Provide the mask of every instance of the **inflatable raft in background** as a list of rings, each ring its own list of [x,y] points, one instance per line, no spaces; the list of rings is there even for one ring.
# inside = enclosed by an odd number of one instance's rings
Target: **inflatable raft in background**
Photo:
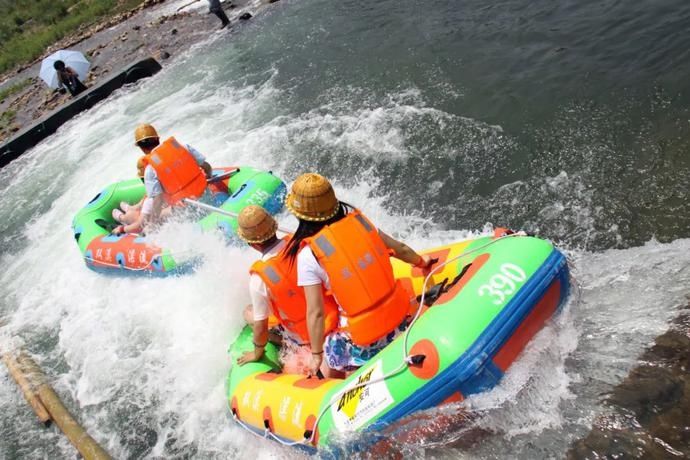
[[[197,260],[178,263],[171,251],[148,242],[147,238],[134,234],[111,235],[109,230],[117,224],[110,213],[123,201],[132,204],[138,203],[143,197],[145,193],[143,182],[137,178],[111,184],[98,194],[83,208],[79,211],[73,220],[72,227],[75,239],[88,267],[97,271],[113,273],[145,273],[157,275],[179,274],[188,271]],[[250,204],[260,205],[274,215],[282,209],[286,188],[285,184],[271,173],[258,170],[254,168],[242,166],[238,168],[233,167],[213,169],[213,176],[220,176],[234,171],[229,178],[212,182],[208,187],[211,201],[214,205],[232,213],[239,213],[241,209]],[[216,213],[210,213],[198,222],[203,230],[221,229],[228,238],[235,237],[237,226],[236,218]]]
[[[417,411],[462,400],[469,395],[487,390],[495,386],[532,337],[564,303],[569,291],[569,274],[565,256],[548,242],[534,237],[502,234],[452,244],[422,252],[439,259],[437,272],[428,283],[423,307],[417,320],[399,337],[364,366],[345,379],[319,379],[280,373],[276,346],[269,344],[261,361],[240,366],[234,364],[242,353],[252,349],[252,331],[246,327],[229,350],[233,364],[227,378],[227,397],[233,417],[245,428],[289,445],[327,447],[337,434],[378,429]],[[418,296],[422,293],[425,277],[421,270],[392,258],[396,277]]]

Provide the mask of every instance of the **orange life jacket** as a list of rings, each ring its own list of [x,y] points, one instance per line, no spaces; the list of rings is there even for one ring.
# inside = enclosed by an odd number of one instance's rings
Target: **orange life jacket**
[[[178,204],[185,198],[191,197],[198,198],[205,192],[207,181],[204,172],[197,163],[193,155],[183,146],[178,143],[174,138],[170,137],[154,149],[144,160],[146,164],[152,166],[155,171],[163,189],[163,195],[166,201],[172,205]]]
[[[314,236],[305,240],[320,264],[328,274],[331,286],[331,292],[346,315],[348,323],[347,329],[350,333],[353,343],[360,345],[369,345],[394,330],[409,313],[409,295],[400,282],[395,280],[389,256],[390,252],[381,238],[376,227],[360,212],[355,210],[340,220],[325,227]]]
[[[309,344],[309,336],[306,318],[306,300],[303,288],[297,285],[297,263],[292,263],[283,251],[267,260],[258,260],[250,267],[250,273],[254,273],[261,277],[266,285],[273,314],[285,328],[300,337],[303,342]],[[325,327],[323,332],[327,334],[336,329],[338,325],[338,306],[332,296],[324,292]]]

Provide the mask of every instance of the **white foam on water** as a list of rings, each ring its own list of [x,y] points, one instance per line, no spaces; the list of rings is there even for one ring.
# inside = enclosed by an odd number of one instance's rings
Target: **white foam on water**
[[[509,438],[516,435],[539,432],[547,428],[559,428],[563,421],[558,407],[562,399],[575,397],[569,390],[570,377],[564,366],[565,358],[577,347],[577,333],[573,325],[570,307],[573,303],[573,298],[562,315],[551,321],[536,335],[523,352],[521,357],[511,367],[499,385],[491,391],[472,396],[464,403],[469,409],[490,414],[476,423],[480,427],[505,434]],[[525,404],[530,404],[529,410],[525,410]],[[493,413],[491,409],[501,409]]]
[[[59,132],[1,171],[0,217],[21,240],[6,242],[0,284],[5,295],[0,311],[7,324],[0,329],[0,346],[25,345],[47,369],[59,393],[67,399],[86,426],[115,457],[166,457],[181,453],[203,457],[243,457],[248,451],[258,458],[279,458],[296,456],[296,452],[256,438],[230,421],[224,396],[224,379],[231,365],[225,351],[243,325],[241,313],[247,302],[247,269],[258,254],[243,245],[227,246],[217,234],[200,235],[193,224],[168,224],[152,236],[178,252],[198,251],[205,261],[189,276],[163,278],[106,276],[87,270],[69,229],[73,215],[106,184],[133,176],[138,153],[132,144],[132,127],[142,121],[153,121],[163,136],[173,135],[203,151],[213,165],[248,165],[271,170],[291,183],[296,152],[292,144],[310,141],[366,158],[380,156],[404,158],[409,154],[400,125],[432,116],[440,123],[454,118],[419,103],[415,90],[404,90],[376,107],[331,110],[328,105],[294,116],[280,106],[284,94],[273,85],[275,72],[269,72],[253,84],[224,83],[222,69],[212,55],[204,65],[174,64],[136,89],[127,89],[62,127]],[[578,383],[591,378],[609,386],[622,378],[644,346],[663,329],[687,288],[690,241],[682,240],[667,244],[651,242],[644,247],[593,254],[581,251],[570,254],[583,289],[582,303],[568,306],[564,315],[541,332],[495,391],[470,398],[465,404],[472,410],[488,414],[479,424],[502,435],[487,441],[489,445],[554,430],[575,423],[562,407],[574,399],[589,413],[597,412],[598,396]],[[362,208],[379,227],[419,249],[489,232],[490,226],[478,229],[446,229],[443,222],[429,221],[418,211],[392,212],[377,190],[378,178],[374,170],[355,183],[344,171],[332,177],[339,198]],[[24,421],[15,429],[4,420],[2,438],[29,437],[33,455],[73,456],[68,443]],[[0,373],[0,403],[16,415],[23,404],[5,375]],[[279,217],[282,225],[293,229],[297,222],[285,213]],[[553,186],[567,186],[567,178],[556,176]],[[484,126],[487,133],[501,133],[497,127]],[[148,430],[152,440],[137,438]],[[0,456],[8,449],[0,440]],[[576,367],[568,363],[568,356],[579,363]]]

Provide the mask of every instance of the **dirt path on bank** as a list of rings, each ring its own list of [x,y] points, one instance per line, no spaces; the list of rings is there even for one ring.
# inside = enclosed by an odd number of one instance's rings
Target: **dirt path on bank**
[[[0,102],[0,143],[7,141],[18,131],[70,99],[70,95],[51,90],[38,76],[42,58],[57,50],[67,48],[83,52],[92,63],[85,85],[91,86],[105,80],[110,74],[135,61],[150,56],[156,58],[163,66],[195,44],[231,32],[248,12],[253,17],[263,8],[277,0],[225,0],[222,5],[231,22],[229,28],[221,29],[221,21],[214,14],[208,14],[208,0],[199,0],[178,11],[183,6],[188,4],[193,0],[145,0],[136,9],[114,16],[64,38],[46,50],[45,55],[32,63],[16,68],[0,77],[0,91],[26,81],[26,87]]]

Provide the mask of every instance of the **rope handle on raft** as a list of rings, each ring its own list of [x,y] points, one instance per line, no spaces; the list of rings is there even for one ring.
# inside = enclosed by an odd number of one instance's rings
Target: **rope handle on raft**
[[[305,431],[302,441],[285,441],[266,429],[263,436],[258,435],[255,431],[237,417],[236,411],[231,408],[234,420],[245,429],[259,437],[269,437],[283,445],[291,447],[308,444],[312,444],[319,422],[332,405],[343,395],[348,392],[384,381],[413,365],[422,365],[426,358],[425,354],[408,355],[408,338],[413,326],[420,317],[427,293],[426,288],[429,281],[433,275],[448,264],[456,261],[461,258],[484,249],[503,239],[517,237],[530,236],[523,232],[502,235],[479,247],[466,251],[455,257],[447,260],[431,269],[425,278],[416,313],[404,333],[403,338],[403,359],[397,368],[381,377],[357,384],[351,387],[342,389],[334,394],[319,413],[313,425],[313,429]],[[462,269],[467,270],[468,266]]]

